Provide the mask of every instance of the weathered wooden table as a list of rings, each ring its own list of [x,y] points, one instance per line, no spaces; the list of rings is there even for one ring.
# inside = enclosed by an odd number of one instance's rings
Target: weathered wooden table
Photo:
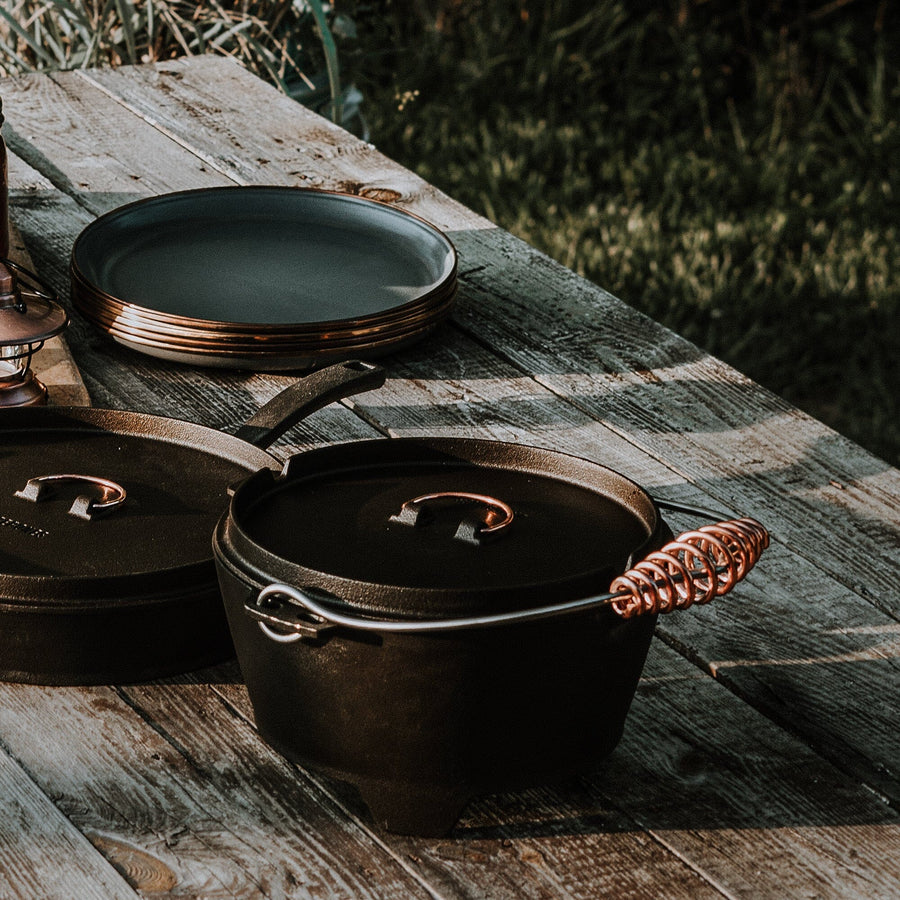
[[[379,833],[345,790],[286,762],[258,738],[236,663],[148,684],[77,689],[0,684],[0,896],[77,898],[174,897],[898,897],[900,886],[900,473],[619,301],[458,204],[365,144],[285,98],[228,60],[202,58],[139,68],[27,77],[0,82],[11,159],[12,216],[40,273],[65,295],[71,243],[95,216],[136,198],[181,189],[234,184],[313,185],[394,202],[427,218],[450,235],[460,254],[461,293],[453,317],[432,338],[387,359],[387,386],[316,414],[281,443],[278,453],[380,434],[481,436],[560,449],[604,463],[632,477],[657,496],[753,515],[770,528],[774,544],[736,594],[705,607],[661,618],[622,744],[594,775],[566,785],[484,798],[471,804],[452,836],[436,841]],[[291,379],[287,376],[204,370],[157,361],[118,346],[76,316],[66,338],[94,404],[175,416],[228,430]]]

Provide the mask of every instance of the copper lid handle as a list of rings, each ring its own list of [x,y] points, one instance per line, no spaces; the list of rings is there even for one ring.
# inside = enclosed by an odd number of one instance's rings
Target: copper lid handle
[[[78,495],[69,511],[71,515],[88,520],[112,511],[122,506],[126,499],[126,491],[121,485],[109,479],[93,476],[70,474],[53,474],[31,478],[22,490],[15,492],[15,496],[33,502],[39,502],[52,496],[56,487],[62,484],[85,484],[99,492],[99,498],[87,493]]]
[[[431,506],[448,502],[474,504],[480,507],[479,513],[462,519],[453,538],[470,543],[479,544],[505,532],[513,522],[515,512],[508,504],[497,498],[481,494],[457,491],[445,491],[424,494],[404,502],[399,512],[390,517],[391,521],[414,527],[418,527],[428,523],[431,517]]]

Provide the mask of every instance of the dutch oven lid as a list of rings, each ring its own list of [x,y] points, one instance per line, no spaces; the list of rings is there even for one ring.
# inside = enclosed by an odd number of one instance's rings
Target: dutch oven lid
[[[0,437],[0,530],[0,594],[5,602],[79,603],[118,602],[216,586],[209,537],[227,501],[227,486],[275,460],[267,453],[231,435],[186,422],[125,411],[39,408],[6,410]]]
[[[318,588],[353,606],[401,615],[443,615],[517,609],[603,591],[614,577],[659,543],[661,524],[653,501],[637,484],[605,467],[560,453],[500,442],[451,439],[388,439],[345,444],[302,453],[290,459],[281,475],[262,471],[235,490],[229,513],[221,522],[214,542],[224,557],[260,584],[281,581],[302,589]]]
[[[4,411],[0,439],[0,602],[23,603],[39,600],[42,609],[107,607],[131,600],[133,605],[178,601],[194,593],[218,591],[210,539],[217,519],[227,504],[227,487],[277,460],[263,450],[300,419],[338,399],[383,384],[383,369],[355,359],[314,371],[290,385],[263,406],[232,435],[180,420],[134,412],[89,408],[21,408]]]

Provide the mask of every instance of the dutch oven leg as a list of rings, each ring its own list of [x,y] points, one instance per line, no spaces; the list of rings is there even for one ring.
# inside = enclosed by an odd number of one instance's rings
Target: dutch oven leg
[[[423,837],[441,837],[447,835],[456,823],[471,797],[470,791],[463,793],[438,787],[430,789],[414,786],[408,787],[401,784],[372,781],[362,781],[357,778],[354,782],[376,825],[390,832]]]

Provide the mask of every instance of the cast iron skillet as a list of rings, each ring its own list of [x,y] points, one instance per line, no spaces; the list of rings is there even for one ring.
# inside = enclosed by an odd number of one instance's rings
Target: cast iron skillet
[[[216,580],[209,538],[226,502],[226,487],[263,468],[279,468],[279,461],[264,449],[303,417],[341,397],[382,385],[385,372],[371,364],[353,361],[309,373],[263,407],[233,435],[183,421],[135,412],[90,408],[34,408],[5,410],[0,440],[0,679],[48,684],[118,683],[159,677],[219,661],[233,653]]]

